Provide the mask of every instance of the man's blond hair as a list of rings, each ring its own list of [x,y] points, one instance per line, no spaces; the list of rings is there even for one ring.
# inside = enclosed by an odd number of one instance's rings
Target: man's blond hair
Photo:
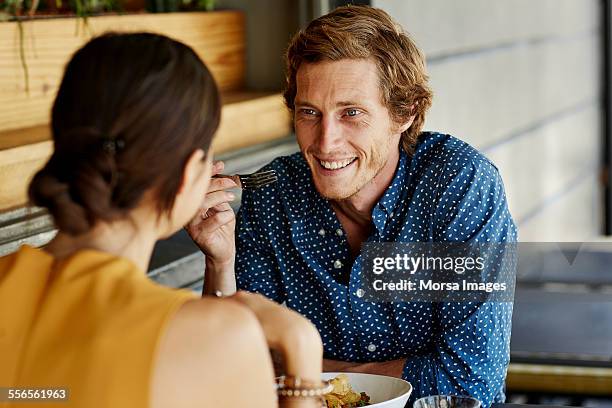
[[[401,143],[406,152],[412,152],[425,120],[425,113],[431,105],[432,93],[429,87],[423,54],[398,24],[383,10],[366,6],[344,6],[312,21],[307,27],[296,34],[291,41],[286,54],[286,88],[284,93],[285,103],[293,113],[295,107],[294,103],[297,91],[296,74],[301,64],[325,61],[336,61],[344,59],[373,59],[377,65],[383,102],[388,109],[394,122],[398,124],[405,123],[410,116],[415,116],[413,124],[401,135]]]

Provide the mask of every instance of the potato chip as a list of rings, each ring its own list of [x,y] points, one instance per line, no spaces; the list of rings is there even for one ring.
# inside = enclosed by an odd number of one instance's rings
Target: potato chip
[[[333,387],[332,391],[324,396],[328,407],[329,408],[349,408],[368,406],[370,398],[365,392],[359,393],[353,391],[349,382],[348,376],[345,374],[340,374],[330,381]]]

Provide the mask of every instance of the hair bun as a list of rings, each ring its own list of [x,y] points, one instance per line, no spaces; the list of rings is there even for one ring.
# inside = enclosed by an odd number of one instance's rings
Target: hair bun
[[[73,200],[70,193],[70,186],[65,182],[60,181],[57,177],[50,172],[48,167],[46,166],[34,176],[29,188],[29,196],[31,200],[35,205],[47,208],[53,217],[57,228],[74,235],[85,233],[90,229],[91,225],[86,212],[84,208]]]

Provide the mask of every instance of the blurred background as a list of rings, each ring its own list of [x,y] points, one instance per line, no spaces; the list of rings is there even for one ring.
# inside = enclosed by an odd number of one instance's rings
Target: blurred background
[[[347,3],[367,4],[387,10],[404,28],[426,54],[434,102],[424,129],[451,134],[477,147],[497,165],[504,180],[511,211],[518,225],[522,242],[574,242],[565,246],[550,245],[537,251],[550,253],[558,250],[568,261],[565,269],[540,260],[519,271],[513,322],[512,359],[507,382],[509,401],[612,408],[612,194],[610,179],[612,143],[610,83],[611,0],[386,0],[340,1],[330,0],[84,1],[79,9],[69,1],[58,7],[55,1],[0,0],[0,255],[14,251],[22,244],[43,245],[56,234],[51,221],[43,210],[28,207],[25,192],[28,181],[50,154],[49,110],[60,79],[63,66],[72,52],[94,34],[109,30],[149,30],[163,33],[190,44],[209,66],[223,93],[223,119],[215,145],[219,158],[226,161],[227,172],[250,172],[275,158],[298,150],[280,93],[284,82],[283,54],[291,36],[313,19]],[[203,257],[183,231],[158,244],[149,271],[151,278],[165,285],[202,290]]]

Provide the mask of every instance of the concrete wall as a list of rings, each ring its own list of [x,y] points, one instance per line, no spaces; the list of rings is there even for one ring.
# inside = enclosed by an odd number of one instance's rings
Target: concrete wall
[[[373,0],[372,5],[386,10],[408,31],[427,56],[431,82],[434,92],[434,103],[425,128],[454,134],[482,150],[499,168],[504,179],[512,214],[518,222],[521,241],[582,241],[595,237],[602,229],[602,198],[598,177],[601,147],[600,12],[600,2],[596,0],[508,0],[502,1],[480,0]]]
[[[283,56],[291,36],[296,32],[299,25],[299,18],[298,13],[299,5],[297,1],[275,0],[217,0],[216,7],[220,9],[226,8],[240,10],[245,13],[247,28],[247,75],[246,82],[248,88],[256,90],[279,90],[284,84],[284,67]]]

